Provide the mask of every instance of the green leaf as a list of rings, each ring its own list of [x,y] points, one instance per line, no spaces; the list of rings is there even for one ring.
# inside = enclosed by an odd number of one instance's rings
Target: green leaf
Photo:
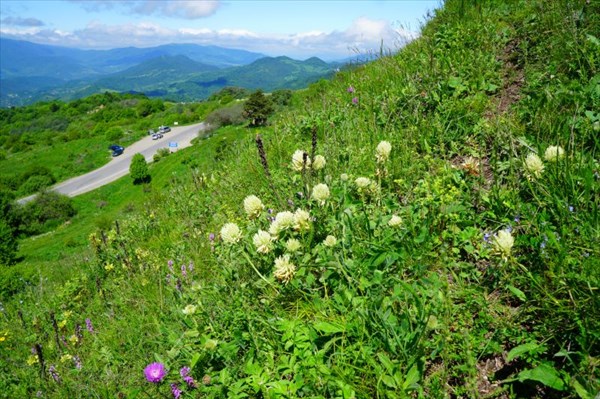
[[[517,288],[511,285],[508,285],[506,288],[514,294],[517,298],[523,302],[527,302],[527,298],[524,292]]]
[[[391,388],[397,388],[394,378],[388,375],[383,375],[382,377],[382,381],[383,381],[385,385]]]
[[[194,355],[192,357],[190,364],[190,368],[193,369],[195,365],[196,365],[199,360],[201,356],[200,353],[194,353]]]
[[[556,369],[545,364],[543,364],[533,369],[524,370],[519,373],[518,376],[519,381],[523,382],[527,380],[530,380],[538,382],[548,387],[561,391],[565,391],[565,383],[560,377]]]
[[[594,399],[593,397],[593,393],[590,392],[577,381],[577,380],[573,379],[573,386],[576,392],[579,396],[582,399]]]
[[[510,350],[507,356],[507,362],[511,362],[514,359],[524,354],[533,352],[542,346],[535,342],[531,342],[529,343],[523,344],[516,347]]]
[[[402,387],[403,387],[404,391],[414,387],[419,381],[421,377],[421,373],[419,369],[419,364],[417,361],[408,371]]]
[[[335,324],[327,322],[321,321],[319,321],[314,323],[314,328],[318,331],[327,334],[333,334],[343,332],[347,331],[346,330],[345,326],[340,324]]]

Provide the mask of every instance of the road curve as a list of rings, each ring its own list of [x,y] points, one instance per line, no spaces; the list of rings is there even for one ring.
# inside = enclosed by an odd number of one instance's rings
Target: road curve
[[[127,147],[125,149],[122,155],[112,158],[110,162],[103,166],[95,170],[83,175],[75,177],[55,185],[51,189],[62,194],[73,197],[93,190],[116,180],[129,173],[130,162],[133,156],[137,153],[141,153],[145,157],[146,161],[152,161],[154,154],[160,149],[165,148],[169,148],[169,143],[177,143],[177,147],[172,149],[180,149],[190,146],[192,139],[196,138],[199,132],[206,129],[206,124],[202,122],[194,125],[172,127],[171,131],[164,134],[163,138],[156,140],[152,140],[151,136],[147,136]],[[18,200],[19,203],[27,203],[35,197],[34,195]]]

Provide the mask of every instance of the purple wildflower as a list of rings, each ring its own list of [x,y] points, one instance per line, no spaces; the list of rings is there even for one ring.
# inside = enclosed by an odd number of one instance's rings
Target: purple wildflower
[[[273,214],[274,212],[274,210],[270,208],[269,207],[268,212],[269,214]]]
[[[182,287],[182,284],[180,279],[177,279],[175,287],[178,291],[181,291]]]
[[[485,233],[483,238],[486,243],[489,243],[491,235],[491,234],[487,232]]]
[[[211,242],[215,240],[215,235],[214,233],[210,233],[209,235],[209,239]]]
[[[82,328],[80,324],[76,324],[75,331],[75,335],[77,338],[78,343],[81,344],[81,343],[83,339]]]
[[[186,376],[182,378],[187,384],[190,388],[195,388],[197,387],[196,383],[193,378],[194,377],[188,376]]]
[[[54,380],[55,382],[60,383],[61,381],[60,377],[54,365],[51,365],[48,371]]]
[[[520,215],[516,215],[514,218],[514,222],[517,223],[521,222],[520,221]]]
[[[190,371],[190,368],[188,367],[184,367],[180,369],[180,373],[181,377],[185,377],[189,375]]]
[[[184,263],[181,267],[181,273],[183,277],[186,277],[187,275],[186,265]]]
[[[355,91],[355,90],[353,86],[349,86],[347,89],[347,92],[350,93],[354,93]]]
[[[73,358],[73,360],[75,364],[76,369],[81,370],[82,366],[82,363],[80,358],[78,357],[80,356],[75,355]]]
[[[173,383],[171,385],[171,391],[175,399],[179,399],[181,397],[182,391],[178,388],[177,384]]]
[[[507,232],[512,233],[513,229],[511,225],[508,225],[507,229],[506,227],[506,231],[509,231]]]
[[[173,273],[173,261],[171,260],[168,261],[168,266],[171,273]]]
[[[90,318],[86,318],[85,321],[88,332],[90,332],[92,334],[94,333],[94,329]]]
[[[353,97],[352,99],[352,103],[356,105],[359,102],[358,97]]]
[[[144,369],[144,373],[146,378],[149,382],[156,383],[161,383],[166,374],[165,366],[161,363],[154,362],[150,364]]]
[[[191,274],[193,272],[194,266],[193,262],[190,262],[188,266],[188,270]]]

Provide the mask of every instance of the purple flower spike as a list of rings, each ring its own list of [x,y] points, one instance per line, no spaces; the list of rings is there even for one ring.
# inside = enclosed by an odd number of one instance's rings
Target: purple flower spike
[[[92,333],[93,335],[94,331],[93,326],[90,318],[86,318],[85,321],[88,332]]]
[[[184,367],[180,369],[180,373],[181,377],[185,377],[189,375],[190,369],[189,367]]]
[[[188,376],[183,377],[184,380],[190,388],[195,388],[197,387],[196,383],[193,378],[194,377]]]
[[[170,260],[168,262],[168,267],[171,272],[172,274],[173,272],[173,262],[174,261]]]
[[[51,365],[49,369],[49,372],[52,377],[56,383],[60,383],[61,381],[60,377],[54,365]]]
[[[177,384],[173,383],[171,385],[171,391],[175,399],[179,399],[181,397],[182,391],[178,388]]]
[[[181,267],[181,273],[183,277],[186,277],[187,275],[187,271],[186,266],[184,263]]]
[[[210,241],[214,241],[215,239],[215,235],[214,233],[210,233],[209,235],[209,239]]]
[[[144,373],[146,378],[149,382],[156,383],[161,383],[166,374],[166,369],[162,363],[151,363],[144,369]]]
[[[347,92],[350,93],[354,93],[355,91],[355,90],[353,86],[349,86],[347,89]]]

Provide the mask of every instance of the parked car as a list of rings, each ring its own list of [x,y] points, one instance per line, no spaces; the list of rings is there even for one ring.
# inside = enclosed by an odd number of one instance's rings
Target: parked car
[[[162,138],[163,138],[163,134],[161,133],[156,133],[152,134],[152,140],[156,140]]]
[[[121,155],[124,151],[124,147],[117,145],[111,145],[110,147],[109,145],[109,150],[113,151],[112,152],[112,156],[115,157]]]
[[[170,132],[171,130],[169,126],[158,126],[160,127],[158,129],[159,133],[163,133]]]

